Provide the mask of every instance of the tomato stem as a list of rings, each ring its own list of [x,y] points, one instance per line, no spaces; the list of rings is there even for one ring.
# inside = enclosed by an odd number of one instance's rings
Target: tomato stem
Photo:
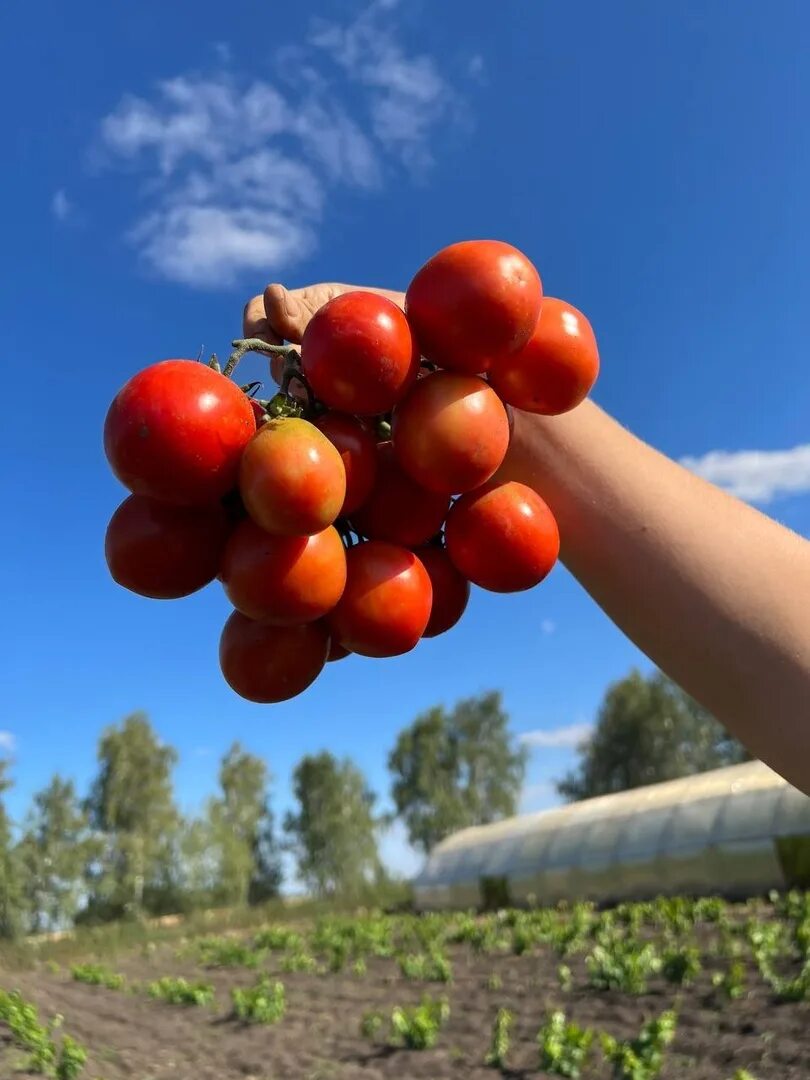
[[[232,375],[238,364],[244,355],[249,352],[257,352],[269,356],[280,355],[289,359],[293,353],[298,358],[298,353],[296,347],[291,345],[272,345],[258,338],[234,339],[231,344],[234,351],[230,355],[223,370],[223,374],[228,377]]]

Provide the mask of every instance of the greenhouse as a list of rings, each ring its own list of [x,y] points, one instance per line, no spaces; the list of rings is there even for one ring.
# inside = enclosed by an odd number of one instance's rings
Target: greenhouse
[[[721,894],[733,899],[793,886],[810,887],[810,799],[762,763],[753,761],[719,770],[592,799],[461,831],[439,843],[414,881],[416,907],[425,910],[500,905],[547,905],[562,901],[591,900],[601,902],[644,899],[663,894]]]

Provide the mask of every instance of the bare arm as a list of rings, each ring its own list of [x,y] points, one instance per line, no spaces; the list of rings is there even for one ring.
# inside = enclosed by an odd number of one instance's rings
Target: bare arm
[[[533,486],[550,505],[560,523],[563,562],[617,625],[658,665],[707,708],[755,754],[804,791],[810,793],[810,544],[764,515],[695,476],[633,436],[591,402],[566,415],[548,418],[516,412],[512,445],[500,475]],[[266,318],[264,330],[297,341],[314,309],[344,286],[317,286],[291,294],[275,286],[246,308],[246,333],[257,332],[256,319]],[[401,304],[402,294],[386,293]]]

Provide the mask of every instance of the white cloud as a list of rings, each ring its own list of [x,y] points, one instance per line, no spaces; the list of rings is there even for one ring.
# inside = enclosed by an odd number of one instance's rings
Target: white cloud
[[[578,722],[550,729],[541,729],[520,733],[518,737],[520,742],[529,747],[542,748],[576,748],[592,734],[593,725],[586,722]]]
[[[553,619],[546,618],[541,621],[540,627],[542,634],[548,636],[552,634],[556,631],[556,624]]]
[[[561,801],[554,782],[550,780],[543,780],[525,785],[520,795],[519,812],[526,813],[541,810],[556,805]]]
[[[65,222],[73,213],[74,208],[65,191],[60,188],[54,194],[51,201],[51,212],[58,222]]]
[[[16,737],[12,732],[4,730],[0,730],[0,751],[10,753],[14,751],[16,746]]]
[[[430,56],[406,52],[392,30],[392,0],[373,0],[357,18],[346,24],[317,22],[306,44],[284,46],[287,56],[296,56],[296,80],[282,70],[272,81],[258,78],[248,82],[227,70],[230,54],[222,42],[214,45],[219,63],[211,74],[180,74],[159,83],[151,95],[128,95],[101,121],[100,142],[107,165],[143,176],[144,211],[127,235],[150,267],[169,279],[200,288],[229,285],[244,271],[271,273],[299,261],[314,250],[318,229],[339,189],[369,190],[379,186],[393,165],[424,169],[431,161],[430,143],[439,124],[453,121],[456,97]]]
[[[810,493],[810,445],[801,445],[792,449],[767,451],[759,450],[730,451],[714,450],[700,457],[683,457],[680,462],[685,467],[741,499],[766,504],[780,497]]]

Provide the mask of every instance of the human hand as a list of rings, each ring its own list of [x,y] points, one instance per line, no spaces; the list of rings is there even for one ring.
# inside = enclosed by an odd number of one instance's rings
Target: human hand
[[[274,283],[267,286],[262,295],[254,296],[245,306],[243,316],[243,334],[245,338],[258,338],[274,345],[279,345],[286,341],[299,345],[307,325],[317,310],[336,296],[359,289],[383,295],[401,307],[404,307],[404,293],[379,288],[333,283],[321,283],[291,290],[280,284]],[[273,357],[270,363],[272,376],[280,384],[284,363],[283,357]]]

